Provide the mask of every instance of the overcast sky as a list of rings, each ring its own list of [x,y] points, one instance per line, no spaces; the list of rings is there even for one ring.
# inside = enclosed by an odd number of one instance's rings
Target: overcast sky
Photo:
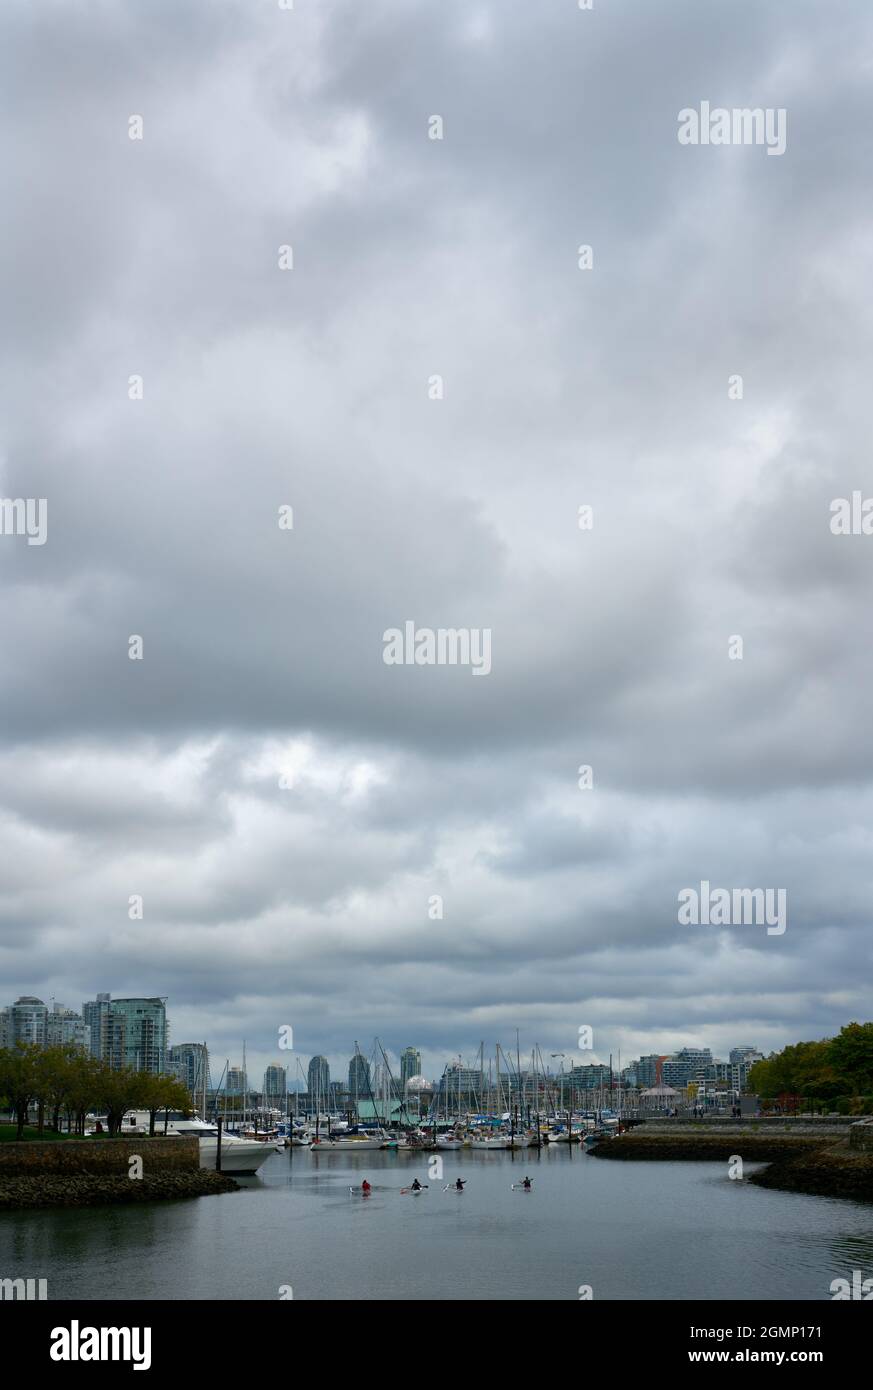
[[[603,1061],[688,1046],[776,1048],[870,1016],[873,786],[871,614],[872,537],[831,534],[830,500],[873,491],[871,459],[873,12],[867,0],[663,0],[418,0],[123,0],[5,2],[0,20],[0,142],[4,172],[0,496],[48,499],[47,544],[0,535],[0,1003],[31,993],[76,1007],[96,993],[167,995],[173,1041],[207,1039],[215,1074],[247,1044],[251,1071],[324,1052],[342,1076],[354,1045],[420,1046],[428,1075],[494,1041]],[[706,879],[715,886],[788,889],[788,929],[678,925],[677,893]],[[786,109],[787,149],[680,145],[678,112],[711,105]],[[383,632],[404,625],[491,629],[491,668],[385,665]],[[579,1026],[594,1026],[595,1053],[578,1052]],[[278,1029],[291,1024],[296,1052],[277,1051]],[[131,894],[144,897],[143,921],[128,918]],[[593,790],[578,788],[579,765],[593,767]],[[578,269],[579,245],[593,247],[593,269]]]

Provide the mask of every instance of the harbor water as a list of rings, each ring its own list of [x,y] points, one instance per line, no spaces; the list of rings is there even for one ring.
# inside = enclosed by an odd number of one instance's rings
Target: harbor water
[[[443,1154],[443,1178],[428,1175],[428,1162],[436,1155],[380,1151],[352,1155],[299,1149],[278,1152],[234,1194],[142,1205],[8,1212],[0,1215],[0,1276],[47,1278],[49,1298],[163,1300],[576,1300],[590,1295],[594,1300],[695,1299],[829,1300],[831,1279],[873,1269],[873,1208],[860,1203],[770,1191],[729,1178],[727,1163],[613,1162],[556,1144],[542,1151],[486,1153],[467,1150]],[[399,1191],[416,1177],[429,1188],[418,1197]],[[463,1195],[442,1189],[459,1175],[468,1181]],[[512,1190],[527,1172],[534,1179],[532,1192]],[[365,1176],[374,1188],[366,1198],[357,1190]]]

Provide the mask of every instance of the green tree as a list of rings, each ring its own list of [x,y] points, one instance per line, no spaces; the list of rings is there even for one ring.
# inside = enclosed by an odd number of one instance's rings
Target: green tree
[[[852,1022],[843,1027],[838,1036],[831,1040],[829,1047],[829,1059],[836,1072],[845,1082],[845,1090],[854,1096],[866,1095],[873,1091],[873,1021],[862,1024]]]
[[[19,1043],[13,1048],[0,1051],[0,1091],[6,1098],[15,1113],[17,1126],[16,1140],[22,1139],[30,1107],[37,1095],[38,1083],[37,1057],[40,1051],[36,1045]]]
[[[168,1127],[167,1111],[178,1110],[186,1114],[190,1113],[193,1107],[188,1090],[176,1077],[169,1075],[156,1075],[148,1077],[144,1084],[142,1106],[149,1111],[149,1135],[154,1136],[158,1111],[164,1111],[164,1133]]]
[[[77,1051],[71,1061],[67,1095],[64,1104],[73,1123],[74,1133],[84,1136],[86,1116],[98,1103],[99,1088],[102,1066],[100,1062],[89,1054]]]
[[[130,1108],[142,1108],[150,1079],[149,1074],[139,1072],[129,1068],[112,1068],[100,1062],[97,1077],[96,1099],[98,1106],[106,1112],[109,1136],[114,1138],[119,1132],[125,1112]]]

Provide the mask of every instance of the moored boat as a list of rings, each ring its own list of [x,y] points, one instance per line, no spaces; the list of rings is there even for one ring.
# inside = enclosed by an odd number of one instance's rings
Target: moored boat
[[[277,1143],[254,1141],[222,1132],[221,1138],[221,1169],[225,1174],[252,1175],[271,1156],[277,1151]],[[171,1137],[196,1137],[199,1142],[201,1169],[216,1169],[218,1149],[218,1127],[195,1117],[186,1118],[179,1113],[168,1117],[165,1129],[162,1116],[155,1134]],[[148,1132],[148,1112],[130,1112],[125,1117],[122,1132],[127,1134]]]

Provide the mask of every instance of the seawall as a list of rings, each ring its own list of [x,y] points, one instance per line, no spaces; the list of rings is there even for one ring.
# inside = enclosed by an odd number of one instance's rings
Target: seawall
[[[0,1211],[11,1209],[102,1204],[135,1203],[206,1195],[237,1190],[239,1185],[229,1176],[199,1168],[199,1141],[195,1138],[151,1138],[129,1135],[125,1138],[11,1142],[0,1144]]]
[[[747,1128],[715,1133],[709,1131],[689,1129],[668,1134],[647,1132],[645,1127],[599,1143],[591,1152],[597,1157],[615,1160],[680,1161],[712,1161],[727,1160],[736,1154],[750,1162],[769,1162],[810,1150],[844,1141],[844,1135],[832,1130],[826,1134],[802,1132],[759,1133]]]
[[[208,1170],[171,1171],[135,1179],[117,1175],[48,1175],[37,1177],[11,1177],[0,1180],[0,1212],[13,1209],[138,1203],[210,1195],[238,1190],[238,1185],[231,1177]]]
[[[764,1163],[768,1166],[749,1176],[748,1181],[762,1187],[818,1195],[873,1201],[873,1123],[869,1121],[833,1126],[797,1125],[797,1129],[765,1132],[737,1124],[728,1133],[689,1127],[669,1133],[647,1132],[645,1127],[602,1142],[591,1151],[596,1157],[623,1161],[709,1161],[726,1162],[739,1155],[746,1163]]]
[[[134,1154],[142,1158],[143,1173],[150,1174],[199,1170],[199,1143],[197,1138],[129,1136],[115,1139],[93,1138],[59,1141],[11,1141],[0,1145],[0,1183],[7,1177],[49,1175],[128,1175],[131,1158]]]

